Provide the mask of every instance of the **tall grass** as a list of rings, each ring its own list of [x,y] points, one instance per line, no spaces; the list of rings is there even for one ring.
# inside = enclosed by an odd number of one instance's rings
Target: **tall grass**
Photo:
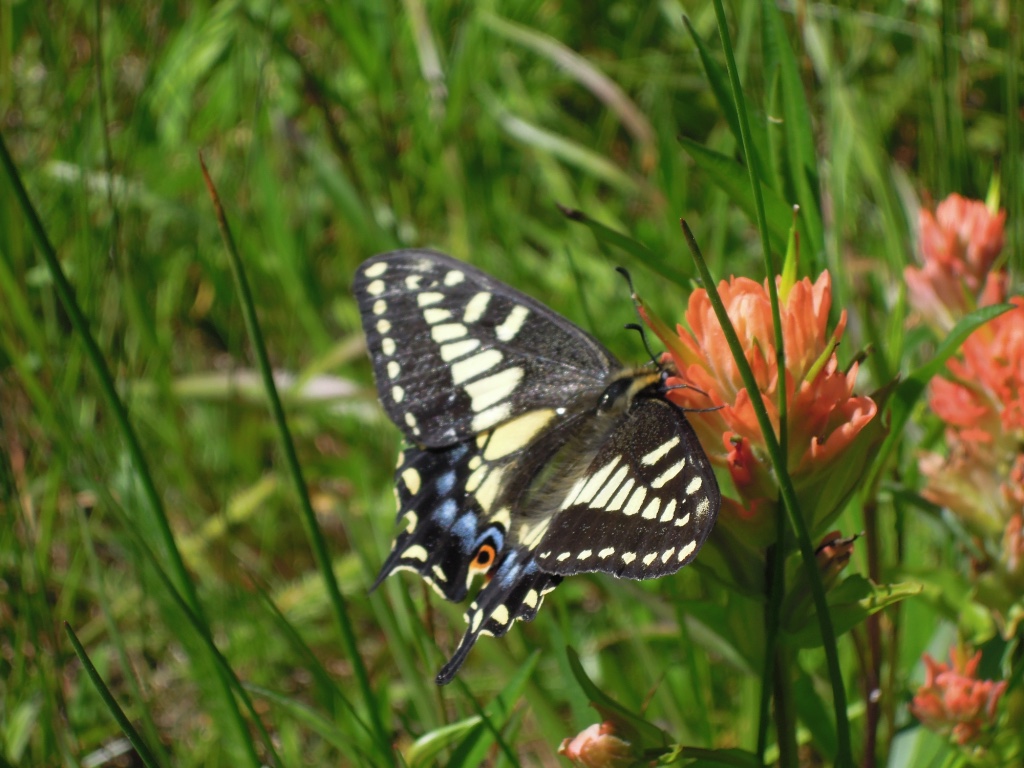
[[[883,5],[855,11],[827,5],[734,4],[724,13],[751,129],[743,144],[714,8],[705,3],[403,3],[7,4],[0,5],[0,130],[14,164],[0,179],[0,754],[7,765],[102,764],[101,750],[123,751],[121,713],[157,765],[353,764],[557,765],[557,744],[597,719],[566,645],[601,693],[688,746],[758,751],[788,761],[760,703],[763,675],[746,647],[724,641],[718,620],[763,622],[762,596],[734,594],[696,567],[653,583],[571,578],[549,597],[536,621],[479,644],[455,684],[438,690],[432,677],[462,633],[461,606],[447,605],[406,574],[367,594],[393,535],[392,471],[398,436],[377,405],[349,286],[356,265],[375,252],[403,246],[436,246],[543,300],[596,335],[624,360],[644,360],[634,335],[620,330],[635,314],[613,266],[626,263],[647,303],[674,322],[698,276],[677,223],[685,216],[715,277],[766,275],[758,231],[779,264],[797,202],[801,276],[832,270],[836,306],[850,315],[842,361],[868,348],[857,389],[869,393],[933,357],[931,340],[906,329],[900,273],[914,253],[916,209],[954,191],[983,199],[996,172],[1009,214],[1007,258],[1021,275],[1021,190],[1018,4],[1002,5]],[[905,714],[922,650],[944,650],[954,632],[948,605],[933,590],[840,637],[833,648],[845,688],[853,756],[865,765],[939,765],[952,753]],[[935,573],[959,589],[956,538],[917,491],[916,451],[941,436],[912,399],[915,417],[887,446],[887,459],[837,523],[847,533],[866,532],[849,569],[888,583]],[[829,762],[841,750],[825,653],[793,653],[799,746]],[[251,296],[239,293],[200,170],[201,152],[216,186]],[[272,375],[290,436],[271,418],[263,372]],[[759,231],[748,167],[760,181],[766,217]],[[251,319],[263,333],[266,367],[251,334]],[[105,704],[89,665],[118,706]]]

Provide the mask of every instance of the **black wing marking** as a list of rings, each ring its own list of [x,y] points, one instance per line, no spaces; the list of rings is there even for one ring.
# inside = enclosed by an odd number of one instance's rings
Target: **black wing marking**
[[[472,474],[469,464],[478,453],[470,443],[462,443],[446,449],[406,448],[396,472],[396,494],[398,502],[398,521],[407,523],[405,529],[399,533],[372,589],[376,588],[386,577],[399,570],[414,570],[449,601],[458,602],[466,598],[474,574],[487,571],[503,548],[507,526],[490,520],[475,497],[465,492],[466,481]],[[478,557],[490,553],[490,561],[477,562]]]
[[[622,366],[596,339],[538,302],[469,265],[442,254],[425,250],[405,250],[375,256],[360,266],[352,286],[359,305],[380,397],[387,413],[410,441],[433,447],[449,446],[534,409],[571,409],[577,400],[599,392],[609,372]]]
[[[512,542],[508,532],[517,522],[534,477],[572,437],[587,412],[567,415],[561,419],[551,410],[532,411],[465,442],[439,449],[408,447],[402,453],[395,475],[399,522],[405,521],[406,529],[399,533],[373,587],[398,570],[415,570],[445,598],[456,603],[465,598],[476,575],[486,574],[486,582],[465,614],[468,627],[462,641],[437,678],[439,684],[450,682],[480,634],[504,635],[515,620],[532,621],[546,593],[559,583],[562,577],[541,571],[527,548]]]
[[[475,575],[489,571],[505,553],[505,538],[518,520],[533,479],[572,436],[584,413],[557,415],[554,409],[544,409],[524,414],[474,438],[446,448],[407,447],[400,457],[395,479],[399,523],[405,522],[405,529],[399,533],[373,587],[379,585],[389,574],[401,570],[415,570],[448,600],[457,602],[463,600]]]
[[[674,573],[694,558],[714,525],[720,503],[720,493],[713,470],[682,410],[661,397],[639,397],[598,450],[588,467],[570,489],[534,550],[537,562],[544,571],[565,576],[596,571],[633,579],[652,578]]]
[[[470,606],[465,616],[468,628],[455,652],[435,678],[438,685],[448,684],[458,671],[480,634],[487,634],[499,637],[504,635],[515,620],[531,621],[535,616],[546,594],[555,588],[563,577],[542,571],[529,553],[519,547],[508,547],[489,575],[489,581]]]

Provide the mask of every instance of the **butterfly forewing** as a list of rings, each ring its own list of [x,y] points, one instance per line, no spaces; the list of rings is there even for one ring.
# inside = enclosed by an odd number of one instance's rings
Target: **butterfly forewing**
[[[548,572],[566,575],[595,571],[633,579],[653,578],[673,573],[691,561],[712,529],[720,502],[719,490],[711,467],[682,411],[666,400],[652,397],[637,398],[623,419],[607,437],[585,469],[571,485],[534,551],[539,566]]]
[[[360,309],[381,400],[388,414],[409,440],[435,448],[464,440],[510,419],[536,409],[571,408],[575,399],[599,388],[610,370],[621,365],[593,338],[541,304],[468,265],[436,252],[413,250],[375,256],[360,267],[353,286]]]

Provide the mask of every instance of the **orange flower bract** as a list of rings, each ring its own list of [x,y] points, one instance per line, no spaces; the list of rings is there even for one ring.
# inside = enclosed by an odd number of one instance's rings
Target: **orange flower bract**
[[[950,360],[947,366],[950,378],[933,380],[930,399],[931,408],[946,424],[948,457],[928,454],[921,458],[920,467],[928,481],[923,496],[956,512],[976,533],[999,534],[1011,517],[1024,511],[1024,410],[1024,296],[1011,299],[1014,308],[992,320],[974,332],[963,345],[961,358]]]
[[[957,648],[950,651],[950,664],[939,663],[926,653],[923,658],[926,668],[926,680],[918,690],[910,705],[911,712],[929,729],[949,736],[961,746],[977,742],[987,728],[995,723],[997,705],[1007,686],[1007,681],[996,682],[977,679],[977,671],[981,658],[981,651],[969,657],[966,649]]]
[[[836,513],[856,477],[846,473],[846,481],[833,482],[825,498],[820,492],[831,467],[850,450],[866,425],[875,417],[878,408],[872,398],[853,394],[858,365],[840,371],[834,351],[845,328],[845,311],[832,332],[827,329],[832,300],[830,274],[824,271],[815,282],[803,278],[782,292],[780,310],[785,352],[785,372],[779,374],[768,286],[742,277],[720,282],[718,290],[756,380],[758,393],[777,435],[779,426],[778,403],[780,383],[784,383],[788,405],[788,468],[803,502],[813,505],[805,510],[816,528]],[[740,499],[722,501],[725,512],[749,521],[766,517],[762,512],[776,508],[777,487],[753,405],[705,290],[693,291],[685,316],[688,329],[678,326],[678,338],[663,338],[680,377],[667,383],[680,386],[669,393],[669,398],[690,412],[689,416],[713,462],[727,468]]]
[[[939,204],[934,215],[929,210],[921,210],[919,217],[919,245],[922,267],[907,267],[904,272],[911,305],[929,325],[939,331],[949,331],[960,317],[976,307],[999,303],[1005,295],[1006,275],[1002,271],[990,271],[1004,244],[1005,210],[994,214],[983,203],[952,194]]]

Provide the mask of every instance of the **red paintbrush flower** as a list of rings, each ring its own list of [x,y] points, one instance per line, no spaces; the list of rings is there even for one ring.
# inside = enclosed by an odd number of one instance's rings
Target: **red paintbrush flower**
[[[922,267],[907,267],[904,274],[908,287],[910,304],[930,326],[941,332],[950,330],[958,319],[974,308],[1004,301],[1007,280],[1005,271],[991,271],[1004,243],[1005,211],[993,213],[981,201],[973,201],[953,193],[937,207],[935,214],[922,209],[919,215],[919,245]]]
[[[965,342],[959,359],[950,360],[947,366],[950,378],[933,380],[930,399],[931,408],[946,424],[948,455],[928,454],[921,458],[920,467],[928,482],[922,495],[958,514],[977,534],[999,535],[1013,516],[1024,512],[1024,417],[1024,296],[1011,299],[1014,308],[979,328]]]
[[[957,648],[950,651],[951,665],[936,662],[928,653],[922,657],[926,667],[926,680],[918,690],[910,705],[911,712],[929,729],[948,736],[961,746],[978,743],[987,729],[995,724],[997,705],[1007,686],[1007,681],[996,682],[976,679],[977,669],[981,659],[981,651],[969,657],[966,648]]]
[[[788,467],[813,531],[820,530],[838,511],[866,464],[868,440],[860,439],[878,411],[873,399],[853,394],[857,365],[841,371],[835,353],[847,321],[844,311],[831,334],[827,328],[832,298],[829,272],[823,272],[814,283],[806,278],[786,287],[779,277],[782,331],[785,347],[785,371],[777,369],[774,329],[767,286],[742,277],[720,282],[718,290],[758,385],[757,393],[778,433],[779,388],[784,385],[788,404]],[[774,535],[773,515],[777,505],[777,484],[753,407],[752,397],[745,387],[705,289],[692,292],[685,317],[688,328],[678,326],[676,336],[641,306],[641,314],[670,350],[666,354],[680,374],[667,383],[681,385],[669,393],[669,398],[692,413],[688,415],[711,459],[728,470],[738,498],[723,500],[721,521],[729,526],[729,519],[743,521],[748,536],[755,528],[764,544]]]

